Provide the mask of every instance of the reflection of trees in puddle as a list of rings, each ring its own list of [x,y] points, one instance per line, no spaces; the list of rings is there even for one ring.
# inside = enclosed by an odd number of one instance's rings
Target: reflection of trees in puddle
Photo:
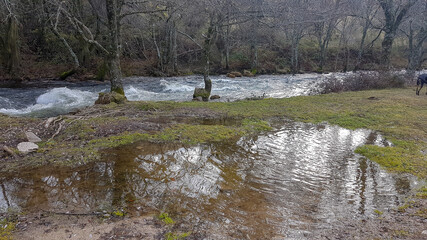
[[[381,136],[367,130],[360,130],[352,131],[337,127],[325,125],[297,124],[287,126],[276,132],[268,135],[259,137],[257,141],[250,143],[243,141],[239,143],[243,148],[253,153],[253,165],[250,169],[251,184],[257,183],[256,189],[264,193],[269,202],[269,214],[282,218],[280,222],[274,223],[280,230],[280,235],[295,238],[301,237],[320,228],[329,228],[334,224],[340,224],[341,220],[365,217],[372,217],[375,209],[387,209],[397,205],[401,187],[395,184],[395,178],[379,168],[376,164],[353,153],[354,149],[364,144],[375,144],[383,146],[388,144]],[[406,184],[406,188],[410,188],[410,184]],[[406,178],[406,183],[411,182]]]
[[[34,170],[24,171],[14,178],[0,178],[0,208],[19,206],[27,210],[90,211],[124,207],[128,209],[139,206],[146,210],[153,209],[170,212],[185,228],[209,233],[214,239],[223,237],[269,239],[275,236],[285,237],[303,237],[311,232],[338,224],[344,219],[372,216],[374,209],[383,209],[397,205],[399,196],[413,184],[405,177],[395,178],[379,169],[377,165],[352,153],[356,147],[366,143],[385,144],[384,138],[367,130],[352,131],[327,125],[290,124],[275,132],[250,139],[243,138],[236,144],[219,144],[184,147],[180,145],[143,143],[108,151],[104,155],[105,161],[73,169],[44,167]]]

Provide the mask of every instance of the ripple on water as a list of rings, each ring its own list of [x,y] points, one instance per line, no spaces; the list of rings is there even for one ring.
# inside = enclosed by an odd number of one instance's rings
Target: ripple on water
[[[373,217],[375,208],[381,211],[398,205],[401,199],[416,183],[413,179],[404,176],[396,177],[385,172],[374,163],[353,153],[356,147],[365,144],[388,144],[381,136],[368,130],[349,130],[334,126],[297,123],[290,123],[274,132],[250,139],[243,138],[235,144],[217,144],[188,147],[174,144],[162,144],[142,143],[106,152],[106,160],[73,169],[44,167],[36,170],[23,171],[17,176],[0,176],[0,209],[15,207],[29,211],[43,209],[48,210],[85,212],[100,209],[123,207],[135,210],[137,206],[173,213],[173,217],[191,230],[205,232],[216,239],[240,238],[269,239],[274,237],[285,238],[301,238],[329,228],[341,225],[349,220]]]

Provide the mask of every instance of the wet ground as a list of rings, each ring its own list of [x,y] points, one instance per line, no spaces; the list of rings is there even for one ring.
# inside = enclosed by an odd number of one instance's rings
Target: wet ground
[[[144,142],[117,149],[109,150],[104,153],[102,161],[74,168],[54,167],[46,166],[35,169],[22,170],[17,176],[0,176],[0,212],[10,209],[32,213],[52,213],[95,214],[119,210],[127,213],[131,217],[139,217],[154,212],[167,212],[177,223],[176,228],[211,239],[275,239],[325,238],[335,231],[353,227],[362,221],[370,221],[401,204],[411,191],[421,183],[412,177],[387,173],[376,164],[354,153],[355,148],[364,144],[389,145],[381,136],[368,130],[358,130],[352,131],[335,126],[297,123],[290,123],[257,137],[245,137],[236,142],[187,146],[180,144],[157,144]]]

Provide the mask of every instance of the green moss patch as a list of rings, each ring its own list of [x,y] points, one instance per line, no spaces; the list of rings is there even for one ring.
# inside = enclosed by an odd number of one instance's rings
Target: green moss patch
[[[195,125],[183,124],[179,124],[165,130],[158,135],[158,139],[164,141],[179,141],[188,144],[202,143],[211,142],[218,142],[234,138],[242,135],[243,133],[240,129],[236,128],[219,125]]]
[[[16,224],[13,222],[7,221],[7,219],[1,220],[0,218],[0,240],[11,240],[12,238],[12,233],[15,229]]]
[[[366,145],[358,148],[356,152],[378,163],[390,171],[397,172],[401,172],[410,173],[415,175],[421,178],[427,178],[427,160],[425,155],[421,153],[420,145],[423,145],[420,143],[409,141],[394,141],[395,145],[394,147],[382,147],[370,145]]]

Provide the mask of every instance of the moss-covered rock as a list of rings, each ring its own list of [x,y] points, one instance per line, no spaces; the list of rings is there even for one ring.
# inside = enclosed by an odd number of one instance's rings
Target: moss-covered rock
[[[203,101],[207,101],[209,100],[210,92],[207,91],[203,88],[195,88],[193,95],[193,99],[197,99],[198,97],[202,97]]]
[[[255,75],[251,73],[253,72],[246,70],[244,70],[243,75],[243,76],[247,77],[251,77]]]
[[[120,94],[116,92],[111,92],[109,93],[99,93],[99,96],[95,103],[96,104],[108,104],[113,103],[122,104],[127,101],[127,99],[125,95]]]
[[[67,80],[65,79],[73,75],[77,72],[75,69],[72,69],[72,70],[64,72],[60,75],[60,79],[63,80]]]

